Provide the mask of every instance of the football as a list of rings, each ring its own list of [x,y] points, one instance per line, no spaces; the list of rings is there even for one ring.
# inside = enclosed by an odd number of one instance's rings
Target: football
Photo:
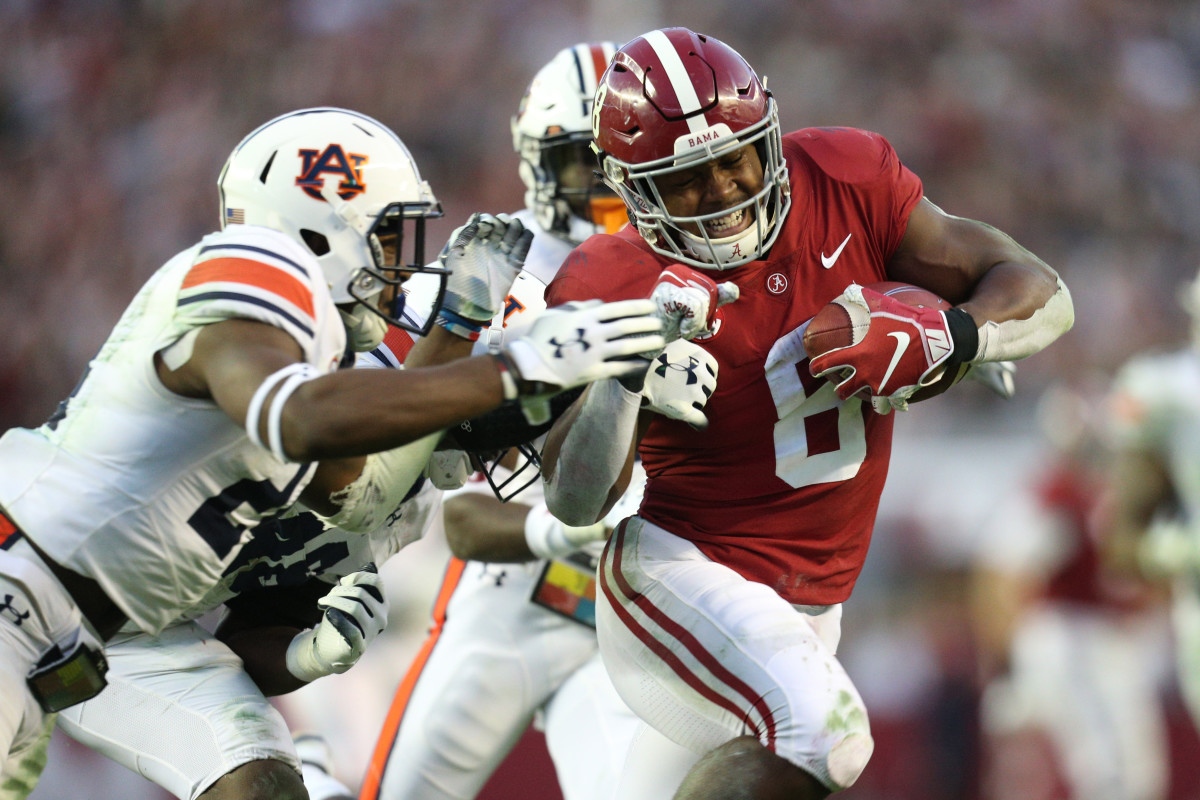
[[[857,307],[850,309],[832,300],[813,317],[803,335],[803,342],[806,353],[811,357],[823,354],[836,348],[850,346],[862,340],[869,324],[869,315]],[[952,304],[930,291],[910,284],[893,281],[882,281],[865,286],[912,306],[948,309]],[[945,375],[934,383],[917,391],[909,402],[918,402],[940,394],[959,380],[969,368],[964,364],[951,375]]]

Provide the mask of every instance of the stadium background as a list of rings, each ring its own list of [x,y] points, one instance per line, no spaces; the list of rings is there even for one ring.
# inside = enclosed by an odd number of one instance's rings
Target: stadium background
[[[624,39],[655,27],[679,23],[720,37],[743,53],[776,92],[784,128],[844,124],[882,132],[923,180],[930,199],[956,214],[982,219],[1010,233],[1060,271],[1076,297],[1076,328],[1052,348],[1020,365],[1018,398],[1005,403],[970,385],[901,417],[893,471],[874,548],[858,591],[847,609],[843,656],[866,696],[880,742],[874,762],[849,797],[979,797],[976,679],[963,583],[975,543],[1046,451],[1033,414],[1039,397],[1053,383],[1094,386],[1136,350],[1183,340],[1189,328],[1175,292],[1200,266],[1200,5],[1169,0],[492,0],[140,0],[6,0],[0,4],[0,152],[5,156],[0,195],[0,426],[37,425],[69,391],[138,286],[169,256],[217,226],[216,176],[233,144],[262,121],[296,107],[328,104],[360,109],[393,127],[407,143],[447,211],[429,239],[438,243],[473,210],[507,211],[523,205],[508,125],[527,80],[557,49],[580,40]],[[383,712],[384,701],[418,643],[445,550],[435,536],[402,554],[388,569],[393,588],[394,635],[355,670],[287,703],[297,723],[328,729],[345,779],[355,782]],[[36,798],[159,798],[155,788],[61,742]],[[1164,700],[1173,709],[1176,755],[1173,797],[1200,797],[1200,750],[1165,677]]]

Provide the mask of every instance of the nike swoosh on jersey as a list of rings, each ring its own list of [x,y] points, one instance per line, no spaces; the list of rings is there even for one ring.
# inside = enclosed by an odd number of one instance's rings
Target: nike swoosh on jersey
[[[911,338],[909,334],[904,332],[891,332],[886,335],[895,339],[897,343],[895,351],[879,386],[879,393],[882,395],[884,387],[887,383],[907,348]]]
[[[852,234],[848,234],[832,255],[826,256],[822,251],[821,256],[821,261],[824,268],[829,270],[835,263],[852,236]]]

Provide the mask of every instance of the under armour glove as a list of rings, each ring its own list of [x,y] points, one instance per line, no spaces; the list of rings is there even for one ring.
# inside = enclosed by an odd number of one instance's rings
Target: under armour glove
[[[715,389],[718,367],[716,359],[704,349],[683,339],[671,343],[652,362],[643,386],[643,407],[671,418],[684,421],[697,430],[704,430],[709,423],[702,410]]]
[[[321,621],[316,627],[302,632],[295,637],[287,649],[286,666],[292,675],[306,683],[328,674],[345,672],[362,656],[368,646],[386,626],[388,605],[383,593],[382,582],[373,564],[361,570],[345,576],[318,603],[318,607],[326,609]]]
[[[472,341],[476,340],[481,329],[489,323],[503,307],[504,302],[529,250],[533,236],[519,220],[503,215],[496,216],[474,213],[466,224],[456,229],[438,257],[438,261],[449,271],[446,293],[438,313],[438,324],[456,334]]]
[[[853,283],[834,301],[845,308],[855,326],[867,326],[866,332],[857,344],[834,349],[810,360],[810,371],[816,377],[827,377],[836,382],[835,392],[843,400],[860,393],[870,395],[875,412],[886,414],[893,409],[906,410],[909,398],[919,389],[936,381],[950,362],[957,363],[974,356],[978,341],[976,324],[967,313],[957,308],[940,311],[933,308],[912,306],[868,288]]]
[[[498,355],[507,399],[520,399],[523,413],[531,425],[542,424],[550,419],[549,398],[563,390],[605,378],[622,378],[647,369],[646,354],[660,352],[665,346],[661,319],[656,315],[654,303],[648,299],[634,299],[607,303],[596,300],[569,303],[547,310],[539,315],[526,335],[512,341]]]
[[[672,265],[661,273],[650,295],[664,324],[663,329],[664,337],[668,343],[681,338],[690,340],[698,335],[712,331],[717,308],[737,300],[741,293],[736,284],[729,282],[718,284],[702,272],[680,265]]]

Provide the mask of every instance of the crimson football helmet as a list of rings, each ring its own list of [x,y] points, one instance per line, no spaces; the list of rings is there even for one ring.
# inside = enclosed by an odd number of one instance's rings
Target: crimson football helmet
[[[294,111],[271,120],[247,135],[231,154],[218,178],[222,227],[231,224],[259,225],[284,232],[311,251],[322,269],[334,302],[338,304],[355,351],[372,350],[383,338],[388,324],[425,335],[437,314],[422,328],[401,320],[403,292],[389,315],[377,308],[378,295],[388,286],[397,286],[412,272],[439,272],[438,303],[444,293],[446,270],[424,266],[424,222],[443,213],[428,183],[422,179],[411,153],[394,132],[371,117],[341,108],[321,107]],[[406,239],[404,230],[411,225],[412,235]]]
[[[519,175],[526,187],[525,202],[544,231],[575,244],[598,232],[614,232],[628,221],[624,205],[596,174],[596,160],[590,149],[592,103],[599,80],[618,47],[612,41],[576,44],[560,51],[536,73],[528,87],[511,122],[514,149],[520,157]]]
[[[600,82],[592,110],[592,131],[605,179],[622,198],[641,235],[656,252],[695,267],[722,270],[736,267],[762,257],[777,237],[790,206],[790,190],[775,100],[749,65],[734,49],[714,38],[682,28],[667,28],[642,35],[619,49]],[[667,212],[656,182],[661,176],[700,165],[748,145],[755,145],[764,167],[763,190],[743,202],[718,212],[697,216],[673,216]],[[705,224],[740,211],[753,214],[753,222],[744,230],[727,237],[711,236]],[[688,232],[687,225],[696,225],[701,235]]]

